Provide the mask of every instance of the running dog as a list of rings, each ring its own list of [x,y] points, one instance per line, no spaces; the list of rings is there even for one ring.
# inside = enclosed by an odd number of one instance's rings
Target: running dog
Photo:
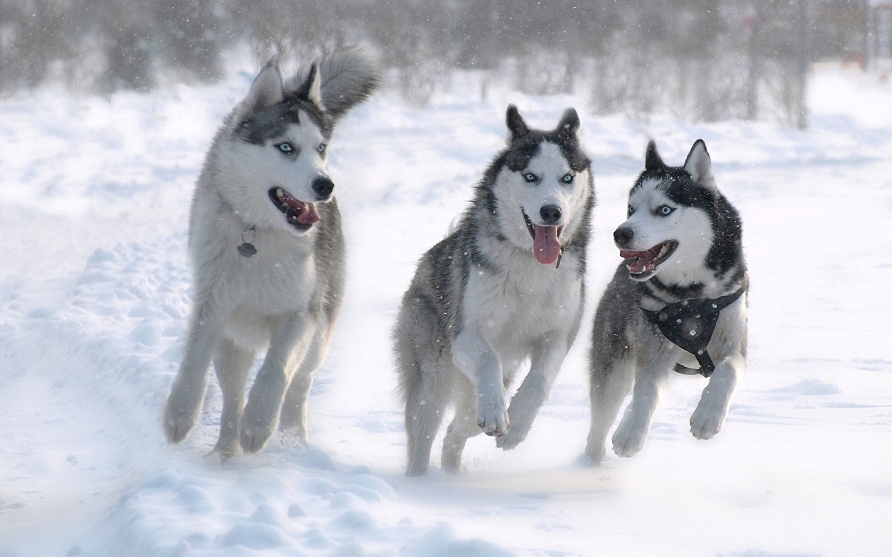
[[[367,98],[379,84],[379,72],[373,60],[361,50],[343,49],[320,59],[291,82],[285,84],[276,65],[267,65],[255,78],[248,93],[225,120],[209,148],[192,200],[189,236],[189,248],[193,271],[193,304],[185,357],[175,378],[164,410],[163,425],[168,440],[177,444],[186,437],[198,419],[206,389],[208,368],[212,360],[223,396],[219,438],[213,450],[224,460],[240,452],[260,451],[278,425],[288,435],[303,443],[307,438],[306,404],[313,374],[325,357],[344,290],[345,252],[339,212],[332,193],[334,186],[327,169],[328,144],[335,124],[351,108]],[[246,383],[257,351],[269,347],[245,404]]]
[[[444,439],[441,468],[448,473],[460,473],[462,452],[467,439],[482,432],[495,437],[498,448],[510,450],[525,439],[577,333],[584,303],[585,254],[590,232],[590,217],[595,201],[590,161],[580,146],[578,131],[580,123],[576,110],[568,108],[554,131],[530,130],[514,105],[507,108],[508,145],[488,167],[456,229],[422,256],[412,282],[403,299],[392,337],[405,409],[408,450],[407,476],[424,475],[428,470],[432,445],[447,406],[455,405],[455,414]],[[505,395],[519,367],[529,357],[531,368],[508,406]]]
[[[641,450],[661,394],[672,370],[710,378],[690,419],[691,433],[698,439],[711,439],[722,427],[734,389],[745,370],[747,327],[746,317],[748,278],[741,240],[741,223],[738,213],[717,188],[705,142],[698,140],[692,147],[682,168],[666,166],[652,141],[647,146],[644,169],[629,192],[628,219],[614,231],[614,241],[624,259],[602,297],[594,319],[590,357],[591,423],[586,452],[594,465],[603,462],[606,437],[628,392],[632,389],[632,399],[612,438],[614,453],[628,458]]]

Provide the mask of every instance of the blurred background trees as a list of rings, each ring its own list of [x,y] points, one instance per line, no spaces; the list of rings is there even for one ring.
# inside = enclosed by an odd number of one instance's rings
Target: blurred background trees
[[[805,78],[810,62],[836,58],[866,65],[892,43],[888,9],[881,0],[657,0],[619,3],[613,0],[379,0],[19,0],[0,0],[0,92],[20,91],[56,80],[76,89],[107,93],[122,89],[149,91],[162,77],[189,82],[212,82],[222,76],[225,51],[248,43],[258,64],[275,57],[287,65],[305,62],[327,49],[347,44],[362,44],[375,50],[388,71],[388,83],[411,104],[423,106],[437,90],[447,88],[455,69],[479,73],[484,96],[486,84],[498,81],[529,94],[586,93],[596,114],[624,112],[638,117],[662,110],[690,119],[761,118],[803,125]]]

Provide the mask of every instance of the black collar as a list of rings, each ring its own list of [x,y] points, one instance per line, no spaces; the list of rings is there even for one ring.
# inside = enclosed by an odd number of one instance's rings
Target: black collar
[[[716,368],[706,349],[710,341],[719,317],[720,311],[741,297],[748,287],[748,275],[745,274],[740,287],[734,293],[714,299],[704,298],[694,298],[667,305],[657,312],[640,308],[645,319],[658,327],[666,338],[683,349],[694,355],[700,365],[700,369],[691,369],[676,363],[675,372],[691,375],[699,374],[708,378]]]

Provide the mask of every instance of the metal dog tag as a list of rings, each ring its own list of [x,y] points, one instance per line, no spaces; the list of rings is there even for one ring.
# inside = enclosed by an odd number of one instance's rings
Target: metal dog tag
[[[256,235],[256,228],[252,225],[243,230],[241,236],[243,243],[237,247],[238,253],[244,257],[249,258],[257,253],[256,249],[252,242],[253,242]]]
[[[255,247],[252,243],[245,242],[237,247],[238,253],[244,257],[249,258],[258,253]]]

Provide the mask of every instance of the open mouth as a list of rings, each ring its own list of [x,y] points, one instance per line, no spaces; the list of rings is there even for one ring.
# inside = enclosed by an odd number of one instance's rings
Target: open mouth
[[[320,217],[313,203],[300,201],[282,188],[278,187],[274,187],[268,191],[269,197],[276,208],[285,215],[286,222],[299,231],[306,231],[315,223],[319,221]]]
[[[641,281],[649,279],[655,272],[658,266],[667,260],[674,252],[679,245],[678,241],[672,240],[668,240],[644,251],[640,251],[620,250],[620,255],[625,261],[625,263],[632,279]]]
[[[564,227],[563,226],[541,225],[534,224],[523,209],[520,208],[529,232],[533,239],[533,251],[537,261],[542,264],[549,265],[555,263],[558,259],[561,253],[561,245],[559,239]]]

